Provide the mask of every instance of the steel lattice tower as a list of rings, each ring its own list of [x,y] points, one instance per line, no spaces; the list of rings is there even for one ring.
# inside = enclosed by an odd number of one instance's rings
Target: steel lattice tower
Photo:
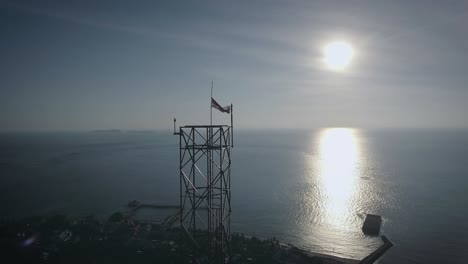
[[[181,126],[178,133],[179,137],[180,159],[180,224],[182,231],[191,241],[194,247],[194,255],[198,262],[220,263],[227,263],[230,259],[230,241],[231,237],[230,228],[231,200],[231,170],[232,130],[232,126],[222,125],[203,125],[199,126]]]

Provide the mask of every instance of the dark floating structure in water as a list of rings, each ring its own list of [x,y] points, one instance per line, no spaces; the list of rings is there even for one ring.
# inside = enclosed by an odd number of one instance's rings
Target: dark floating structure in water
[[[374,235],[376,236],[380,233],[380,229],[382,221],[382,219],[380,215],[367,214],[363,225],[362,227],[362,231],[366,234],[370,235]]]

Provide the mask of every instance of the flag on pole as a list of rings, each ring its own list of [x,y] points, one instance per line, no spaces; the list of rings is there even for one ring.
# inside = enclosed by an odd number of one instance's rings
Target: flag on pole
[[[211,98],[211,107],[216,109],[224,113],[228,113],[229,114],[231,110],[231,106],[230,105],[223,107],[213,98]]]

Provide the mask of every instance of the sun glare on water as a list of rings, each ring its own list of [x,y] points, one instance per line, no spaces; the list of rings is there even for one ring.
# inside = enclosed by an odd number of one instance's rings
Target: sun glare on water
[[[332,70],[343,70],[350,65],[354,55],[354,51],[352,47],[349,43],[341,41],[336,41],[330,43],[326,45],[323,51],[324,53],[324,61],[328,68]]]
[[[357,169],[359,161],[359,145],[356,136],[356,130],[349,128],[330,128],[322,132],[320,139],[320,181],[324,196],[323,199],[324,203],[322,207],[325,211],[326,218],[330,225],[336,227],[345,228],[346,224],[346,218],[351,208],[352,198],[357,190]]]

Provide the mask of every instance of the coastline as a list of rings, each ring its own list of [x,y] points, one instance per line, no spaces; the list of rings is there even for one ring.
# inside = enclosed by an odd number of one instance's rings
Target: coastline
[[[279,242],[280,246],[284,247],[286,249],[291,250],[295,250],[311,258],[320,258],[323,262],[321,263],[326,264],[357,264],[361,262],[361,260],[339,257],[334,255],[315,252],[301,248],[298,246],[294,245],[290,243],[284,243],[280,241]],[[250,236],[242,233],[237,233],[236,231],[236,234],[241,234],[246,236],[247,237],[251,238],[254,236]],[[269,239],[261,238],[259,239],[263,240],[267,240]]]
[[[346,258],[342,258],[335,256],[318,253],[307,251],[304,252],[312,257],[318,257],[323,260],[323,264],[357,264],[361,262],[358,260]]]
[[[189,257],[193,252],[189,244],[180,237],[180,229],[171,227],[174,222],[163,224],[147,223],[133,219],[120,212],[116,212],[105,221],[100,221],[92,215],[82,218],[72,217],[65,215],[43,216],[37,216],[14,220],[1,220],[0,225],[0,247],[7,249],[6,258],[18,263],[30,263],[24,259],[39,261],[65,261],[73,263],[78,255],[81,261],[88,261],[101,260],[105,263],[119,255],[123,254],[122,263],[128,263],[128,260],[133,259],[132,263],[146,263],[146,260],[153,259],[157,261],[165,261],[170,260],[176,263],[190,263]],[[231,263],[270,263],[287,264],[291,263],[352,264],[360,263],[358,260],[346,259],[334,256],[307,251],[290,244],[284,244],[274,238],[260,239],[254,236],[250,237],[241,233],[232,233],[232,255]]]

